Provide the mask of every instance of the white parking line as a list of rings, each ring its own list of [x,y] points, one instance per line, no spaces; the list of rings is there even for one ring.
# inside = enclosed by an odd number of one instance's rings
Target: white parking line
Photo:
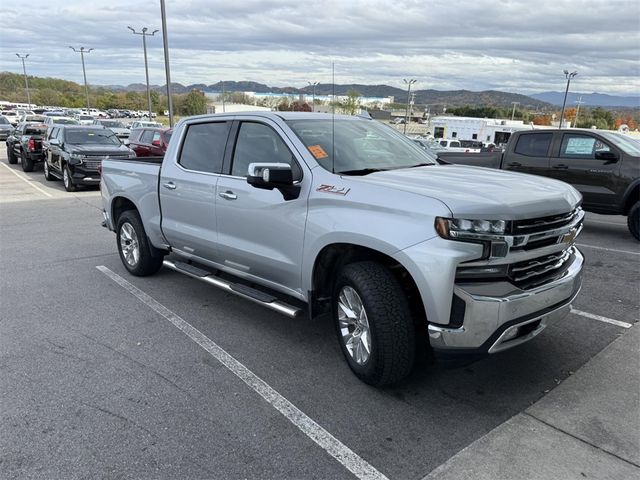
[[[3,166],[13,174],[20,179],[46,196],[52,198],[53,196],[49,193],[44,190],[37,185],[33,183],[30,179],[19,174],[7,165],[3,163],[1,165]]]
[[[615,249],[608,248],[596,246],[585,244],[576,244],[580,247],[590,248],[592,249],[621,253],[635,255],[640,255],[640,252],[635,252],[627,250]]]
[[[614,225],[621,226],[626,228],[627,227],[626,223],[612,222],[597,220],[595,220],[587,218],[586,221],[592,223],[597,223],[601,224]]]
[[[201,332],[170,310],[105,266],[97,266],[96,268],[137,298],[166,319],[209,353],[253,390],[261,396],[294,425],[359,479],[388,480],[385,476],[319,425],[266,383]]]
[[[611,324],[624,328],[632,328],[633,324],[613,319],[608,318],[603,316],[593,314],[579,310],[571,308],[570,313],[592,319]]]

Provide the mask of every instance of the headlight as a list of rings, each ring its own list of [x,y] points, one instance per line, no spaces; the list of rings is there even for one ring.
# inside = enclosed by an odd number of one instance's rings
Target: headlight
[[[442,238],[453,239],[472,238],[474,234],[479,235],[504,235],[507,228],[507,223],[503,220],[487,220],[448,218],[437,217],[435,226],[438,233]]]
[[[81,164],[83,160],[83,158],[81,155],[77,154],[70,154],[70,160],[72,160],[77,164]]]

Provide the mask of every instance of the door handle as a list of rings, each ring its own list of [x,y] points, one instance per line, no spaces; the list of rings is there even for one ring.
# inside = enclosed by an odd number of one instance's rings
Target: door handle
[[[235,194],[231,191],[227,191],[223,192],[220,192],[218,195],[222,198],[229,200],[233,200],[237,199],[237,195]]]
[[[519,167],[523,165],[519,162],[512,162],[507,164],[509,165],[507,166],[512,167]]]
[[[558,170],[567,170],[569,167],[565,164],[557,164],[559,165],[555,165],[551,168]]]
[[[163,184],[164,187],[171,190],[175,190],[176,189],[176,185],[172,182],[168,182]]]

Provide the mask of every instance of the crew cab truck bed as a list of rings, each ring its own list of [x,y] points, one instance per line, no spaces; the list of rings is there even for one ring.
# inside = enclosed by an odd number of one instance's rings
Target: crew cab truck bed
[[[439,152],[438,156],[445,162],[507,170],[544,176],[567,182],[576,188],[583,195],[583,209],[597,213],[627,216],[629,231],[640,241],[640,143],[622,134],[606,131],[579,129],[541,129],[512,133],[504,153],[486,153],[474,154]]]
[[[494,353],[525,342],[540,333],[550,321],[564,317],[580,289],[583,258],[574,244],[584,219],[579,192],[564,183],[516,173],[453,165],[439,165],[409,140],[374,121],[362,118],[300,113],[244,113],[184,118],[176,127],[161,165],[138,160],[103,160],[101,187],[105,226],[116,233],[118,251],[125,267],[134,275],[150,275],[164,266],[293,317],[330,312],[345,359],[354,373],[365,382],[378,386],[401,381],[412,369],[417,335],[427,335],[431,347],[441,354]]]

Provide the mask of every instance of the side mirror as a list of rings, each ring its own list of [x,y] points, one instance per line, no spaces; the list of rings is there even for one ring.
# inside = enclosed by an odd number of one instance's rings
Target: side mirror
[[[610,163],[614,163],[618,161],[618,156],[615,152],[611,151],[596,151],[595,154],[595,159],[600,160],[606,161]]]
[[[289,186],[293,184],[293,176],[291,166],[287,164],[279,163],[251,163],[248,168],[247,182],[252,185],[258,188],[265,188],[272,189],[278,186]]]
[[[284,200],[289,200],[298,198],[300,191],[300,185],[294,185],[293,173],[291,165],[282,163],[251,163],[248,168],[247,183],[256,188],[270,190],[277,189],[282,193]]]
[[[55,138],[49,141],[49,144],[52,146],[60,146],[60,142],[59,139]]]

